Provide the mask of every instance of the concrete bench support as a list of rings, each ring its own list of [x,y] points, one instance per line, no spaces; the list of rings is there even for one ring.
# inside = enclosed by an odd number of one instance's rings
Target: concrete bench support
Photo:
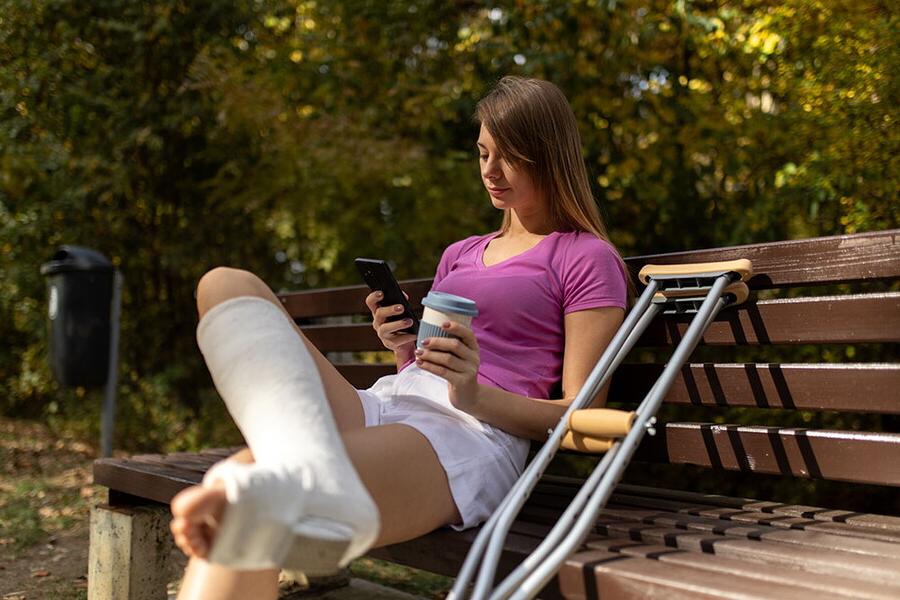
[[[88,567],[88,600],[167,600],[167,583],[171,578],[170,555],[174,546],[168,527],[171,517],[168,507],[111,507],[107,505],[98,505],[91,510],[90,527],[90,545]]]

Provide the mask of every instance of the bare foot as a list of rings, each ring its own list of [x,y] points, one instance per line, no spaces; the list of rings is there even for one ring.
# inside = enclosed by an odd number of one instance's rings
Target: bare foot
[[[176,545],[189,557],[205,558],[208,554],[214,537],[227,503],[225,489],[220,485],[213,488],[194,486],[181,491],[172,499],[171,506],[173,517],[170,526]]]

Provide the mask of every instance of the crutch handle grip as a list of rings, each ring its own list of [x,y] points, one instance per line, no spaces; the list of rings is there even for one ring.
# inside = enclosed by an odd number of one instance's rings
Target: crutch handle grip
[[[568,424],[570,431],[592,438],[613,438],[625,436],[630,430],[636,416],[635,412],[604,408],[575,410],[570,416]]]
[[[587,453],[603,453],[608,451],[612,446],[615,440],[608,438],[597,438],[586,436],[576,432],[568,431],[563,438],[561,444],[562,449],[571,450]]]
[[[646,264],[639,273],[639,280],[646,285],[651,277],[670,278],[680,276],[702,276],[708,274],[727,272],[734,272],[740,275],[742,281],[749,279],[753,272],[752,263],[749,259],[735,259],[737,260],[703,263],[688,263],[664,265]]]
[[[730,305],[736,305],[741,304],[747,300],[749,296],[749,287],[744,283],[739,281],[728,285],[723,291],[723,295],[729,294],[734,298]],[[654,293],[654,300],[703,297],[697,290],[676,289],[669,289]]]

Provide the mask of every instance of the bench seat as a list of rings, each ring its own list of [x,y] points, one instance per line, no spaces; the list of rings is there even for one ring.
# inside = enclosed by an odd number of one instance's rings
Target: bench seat
[[[636,466],[688,465],[711,469],[710,476],[729,471],[744,478],[776,476],[840,482],[843,506],[892,506],[885,511],[900,515],[895,489],[900,486],[900,362],[883,362],[900,340],[900,230],[630,258],[625,261],[635,274],[646,263],[709,262],[748,258],[754,263],[750,302],[721,312],[665,397],[655,437],[645,437],[633,459]],[[647,598],[900,598],[900,517],[828,508],[829,496],[815,496],[825,507],[804,506],[638,485],[620,483],[585,542],[568,559],[539,597],[624,599]],[[166,505],[178,491],[201,480],[206,469],[239,448],[223,448],[192,453],[154,454],[95,461],[94,482],[109,488],[109,504],[92,512],[91,571],[95,579],[127,591],[107,594],[103,586],[89,582],[89,599],[164,597],[139,593],[161,579],[161,561],[142,570],[134,566],[170,542]],[[364,388],[396,367],[359,361],[382,348],[369,322],[359,315],[367,289],[355,286],[280,294],[283,304],[308,337],[355,387]],[[633,409],[656,379],[671,349],[685,332],[686,318],[677,316],[657,318],[612,379],[610,406]],[[512,528],[498,571],[502,577],[543,539],[579,487],[579,478],[545,474]],[[478,530],[458,532],[445,528],[411,541],[371,551],[370,556],[451,576],[456,575]],[[430,279],[403,282],[414,308],[430,288]],[[124,559],[101,549],[136,536],[149,541],[128,543]],[[110,574],[124,570],[131,574],[124,584]],[[156,517],[141,512],[145,506],[155,506]]]
[[[856,598],[887,599],[900,597],[900,518],[632,485],[620,484],[598,519],[593,533],[561,569],[559,577],[542,592],[541,598],[571,598],[644,597],[665,592],[667,598],[738,595],[744,598]],[[180,489],[199,483],[206,469],[241,447],[186,453],[136,455],[128,458],[100,459],[94,463],[94,483],[111,488],[110,501],[118,505],[151,501],[166,505]],[[500,564],[500,574],[508,572],[538,545],[579,488],[580,479],[546,474],[528,501],[513,528]],[[444,528],[413,541],[371,551],[370,556],[454,577],[478,529],[460,533]]]

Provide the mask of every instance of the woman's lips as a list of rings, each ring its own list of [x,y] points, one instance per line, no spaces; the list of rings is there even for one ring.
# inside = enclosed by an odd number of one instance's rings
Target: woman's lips
[[[487,187],[489,194],[495,197],[500,197],[506,192],[511,188],[501,188]]]

